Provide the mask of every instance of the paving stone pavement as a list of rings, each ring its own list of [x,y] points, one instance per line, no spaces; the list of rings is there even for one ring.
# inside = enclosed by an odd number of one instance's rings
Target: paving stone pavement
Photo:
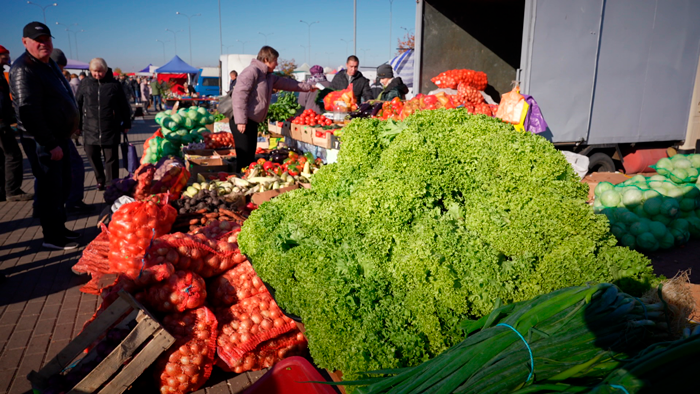
[[[66,225],[69,229],[81,232],[80,248],[70,251],[49,251],[42,247],[42,232],[38,218],[32,218],[32,202],[0,202],[0,272],[8,278],[0,286],[0,394],[31,393],[31,386],[26,377],[31,370],[37,371],[79,334],[85,322],[90,319],[99,306],[99,297],[79,292],[79,288],[90,279],[86,276],[76,276],[70,269],[79,259],[85,246],[100,233],[97,227],[99,215],[106,206],[103,199],[103,192],[96,189],[96,180],[82,147],[78,147],[86,168],[84,202],[94,207],[92,214],[69,214]],[[241,392],[262,376],[266,371],[251,372],[238,375],[226,373],[216,368],[205,387],[199,390],[197,394],[236,394]],[[138,154],[142,154],[144,141],[154,133],[158,127],[153,119],[153,114],[141,121],[137,120],[129,133],[130,142],[136,146]],[[33,177],[28,162],[25,157],[23,188],[26,192],[33,192]],[[120,169],[120,177],[127,176],[126,170]]]

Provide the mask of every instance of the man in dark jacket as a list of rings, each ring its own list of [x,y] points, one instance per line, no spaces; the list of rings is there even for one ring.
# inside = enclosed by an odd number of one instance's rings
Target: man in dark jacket
[[[384,88],[377,98],[378,100],[389,101],[397,97],[404,101],[404,99],[409,90],[400,77],[394,77],[392,67],[388,64],[382,64],[377,69],[377,77]]]
[[[229,88],[227,92],[228,96],[232,95],[232,91],[236,84],[237,77],[238,75],[237,71],[233,70],[230,73],[230,81]]]
[[[68,82],[63,76],[55,62],[50,59],[53,48],[51,32],[47,26],[38,22],[31,22],[24,27],[22,41],[27,51],[15,61],[10,71],[11,89],[19,129],[22,135],[21,141],[29,159],[36,182],[36,205],[43,231],[44,247],[62,250],[74,249],[78,247],[78,243],[70,242],[81,235],[65,228],[66,216],[64,205],[70,190],[71,174],[68,146],[68,141],[72,133],[77,129],[79,118],[78,109]]]
[[[130,76],[128,82],[131,88],[131,96],[132,94],[134,100],[134,104],[138,103],[140,98],[140,91],[138,82],[137,82],[133,76]],[[127,96],[128,100],[129,96]]]
[[[9,85],[3,74],[0,77],[0,201],[27,201],[32,200],[34,195],[21,190],[21,186],[23,175],[22,153],[16,140],[15,134],[11,126],[16,122],[10,94],[10,90]],[[0,72],[2,72],[5,65],[10,65],[10,52],[4,47],[0,45]]]
[[[364,101],[368,101],[374,98],[371,91],[369,80],[363,76],[359,69],[359,60],[356,56],[352,55],[348,57],[346,64],[346,70],[339,71],[334,77],[331,83],[331,88],[335,90],[341,90],[346,89],[351,82],[353,85],[353,92],[358,104]]]
[[[80,128],[83,135],[85,151],[94,170],[99,189],[104,190],[105,186],[111,184],[113,180],[119,177],[119,144],[121,140],[122,133],[126,133],[131,128],[130,115],[130,106],[126,95],[104,60],[100,58],[94,58],[90,63],[90,75],[82,82],[76,98],[80,114]],[[102,161],[102,155],[104,155],[104,167]]]

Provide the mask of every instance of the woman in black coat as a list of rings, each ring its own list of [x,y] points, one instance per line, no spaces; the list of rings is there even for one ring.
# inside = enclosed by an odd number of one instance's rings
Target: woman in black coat
[[[130,115],[130,105],[121,85],[113,76],[104,59],[96,58],[90,61],[90,75],[82,81],[76,98],[80,112],[80,128],[82,132],[86,153],[96,175],[98,190],[104,190],[106,184],[110,184],[119,175],[119,146],[122,133],[126,133],[131,128]],[[104,154],[106,173],[102,161],[102,154]]]

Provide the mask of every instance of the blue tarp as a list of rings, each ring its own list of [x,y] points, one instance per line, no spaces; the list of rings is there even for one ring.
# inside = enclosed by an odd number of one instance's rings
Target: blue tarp
[[[155,70],[156,73],[184,73],[191,74],[198,73],[199,69],[191,66],[185,62],[180,58],[176,55],[172,60],[163,66]]]

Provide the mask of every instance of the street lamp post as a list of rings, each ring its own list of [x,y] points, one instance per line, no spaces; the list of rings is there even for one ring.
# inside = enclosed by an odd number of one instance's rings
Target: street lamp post
[[[347,59],[348,55],[348,45],[350,41],[343,39],[339,39],[344,42],[345,42],[346,47],[345,56]]]
[[[186,17],[187,17],[188,21],[189,39],[189,50],[190,64],[192,64],[192,55],[191,34],[191,17],[201,16],[201,14],[195,14],[191,16],[188,15],[180,12],[176,12],[177,15],[182,15]]]
[[[227,52],[230,52],[230,49],[231,47],[237,45],[235,44],[226,46],[227,48]]]
[[[56,26],[57,25],[65,26],[66,27],[65,31],[66,30],[68,36],[69,46],[69,52],[71,59],[72,57],[72,45],[70,37],[70,33],[71,31],[69,30],[70,26],[59,22],[56,22]],[[77,23],[76,23],[73,25],[77,25]]]
[[[76,49],[76,60],[79,60],[78,44],[77,37],[77,33],[83,32],[86,30],[82,29],[80,30],[74,31],[74,37]]]
[[[363,59],[367,59],[366,53],[372,49],[361,49],[359,50],[363,52]],[[367,60],[362,60],[365,61]]]
[[[309,65],[311,62],[310,58],[311,54],[310,33],[311,24],[312,25],[318,23],[319,23],[319,21],[311,22],[306,22],[302,20],[299,21],[302,23],[303,23],[307,24],[308,28],[308,53],[308,60],[307,58]]]
[[[166,61],[165,48],[165,43],[170,41],[168,40],[164,41],[162,40],[156,39],[156,42],[160,42],[162,44],[163,50],[163,63],[164,65]]]
[[[174,43],[175,55],[177,55],[177,48],[176,33],[178,32],[182,32],[185,30],[181,29],[176,31],[169,29],[166,28],[165,31],[168,31],[173,33],[174,39]]]
[[[390,50],[389,57],[391,60],[392,56],[392,30],[393,2],[395,0],[389,0],[390,4],[390,23],[389,40],[390,44],[389,46]]]
[[[270,33],[266,34],[261,32],[258,33],[264,36],[265,36],[265,45],[267,45],[267,38],[269,35],[273,35],[275,33]]]
[[[45,25],[46,23],[46,19],[45,12],[46,8],[54,6],[57,6],[57,3],[53,3],[45,6],[42,6],[38,4],[34,3],[30,1],[27,1],[27,4],[34,5],[39,7],[43,10],[42,11],[44,22]]]
[[[245,53],[245,44],[250,41],[242,41],[237,39],[236,41],[241,43],[242,45],[242,53]]]

